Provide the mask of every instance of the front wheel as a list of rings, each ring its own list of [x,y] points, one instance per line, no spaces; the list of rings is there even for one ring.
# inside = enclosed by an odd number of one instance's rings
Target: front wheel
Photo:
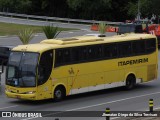
[[[65,96],[65,92],[63,88],[61,87],[57,87],[54,92],[54,97],[55,101],[61,101]]]
[[[126,89],[129,90],[133,89],[135,86],[136,82],[136,78],[135,77],[130,75],[130,76],[127,77],[126,82]]]

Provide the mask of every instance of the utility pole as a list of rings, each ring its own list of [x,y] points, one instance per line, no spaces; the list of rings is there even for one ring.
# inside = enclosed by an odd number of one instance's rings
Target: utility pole
[[[140,12],[140,0],[138,0],[138,10],[137,19],[139,22],[141,18],[140,17],[141,13]]]

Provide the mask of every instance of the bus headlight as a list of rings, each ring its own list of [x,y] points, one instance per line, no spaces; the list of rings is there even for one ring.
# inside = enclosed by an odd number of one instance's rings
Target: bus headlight
[[[28,91],[30,92],[25,92],[25,94],[34,94],[36,92],[34,91]]]
[[[6,88],[5,91],[8,92],[13,92],[11,90]]]

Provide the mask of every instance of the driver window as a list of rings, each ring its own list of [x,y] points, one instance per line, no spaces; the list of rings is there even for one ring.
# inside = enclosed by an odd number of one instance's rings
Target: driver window
[[[40,60],[39,66],[38,69],[39,67],[38,72],[38,85],[41,85],[45,83],[49,78],[51,74],[53,63],[53,50],[48,50],[50,51],[47,51],[43,53],[42,54]]]
[[[9,68],[8,74],[8,78],[12,78],[15,77],[15,67],[9,66],[8,70]]]

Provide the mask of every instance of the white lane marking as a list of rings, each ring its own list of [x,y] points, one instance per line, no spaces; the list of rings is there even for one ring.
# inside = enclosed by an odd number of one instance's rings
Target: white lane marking
[[[44,115],[45,117],[51,115],[62,113],[64,113],[70,111],[74,111],[78,110],[83,109],[94,107],[103,105],[108,104],[119,102],[123,101],[137,98],[144,97],[157,94],[160,94],[160,92],[156,92],[154,93],[146,94],[132,97],[121,99],[113,101],[107,102],[102,103],[88,106],[71,109],[63,111],[65,112],[60,112],[52,113]],[[39,117],[33,117],[35,118],[31,117],[33,118],[20,119],[22,120],[26,120],[38,118]],[[118,117],[114,118],[112,119],[117,119]]]
[[[102,105],[114,103],[123,101],[137,98],[148,96],[158,94],[160,94],[160,92],[156,92],[154,93],[146,94],[138,96],[131,97],[117,100],[103,103],[93,105],[82,107],[77,108],[68,110],[65,111],[73,111],[77,110],[84,109],[92,107],[101,106]]]
[[[155,108],[154,107],[153,105],[153,111],[160,109],[160,106],[159,106]],[[139,110],[142,111],[149,111],[149,107],[148,109]]]
[[[121,118],[119,117],[114,117],[109,119],[111,119],[112,120]]]
[[[19,105],[16,105],[12,106],[4,107],[0,108],[1,109],[6,109],[14,107],[17,107]]]
[[[156,107],[158,108],[154,108],[154,110],[160,109],[160,107]]]
[[[13,35],[10,35],[6,36],[0,36],[0,38],[6,39],[11,38],[17,38],[17,36]]]
[[[81,29],[81,30],[89,32],[90,32],[94,32],[89,29]],[[93,34],[94,34],[95,33],[93,33]]]

